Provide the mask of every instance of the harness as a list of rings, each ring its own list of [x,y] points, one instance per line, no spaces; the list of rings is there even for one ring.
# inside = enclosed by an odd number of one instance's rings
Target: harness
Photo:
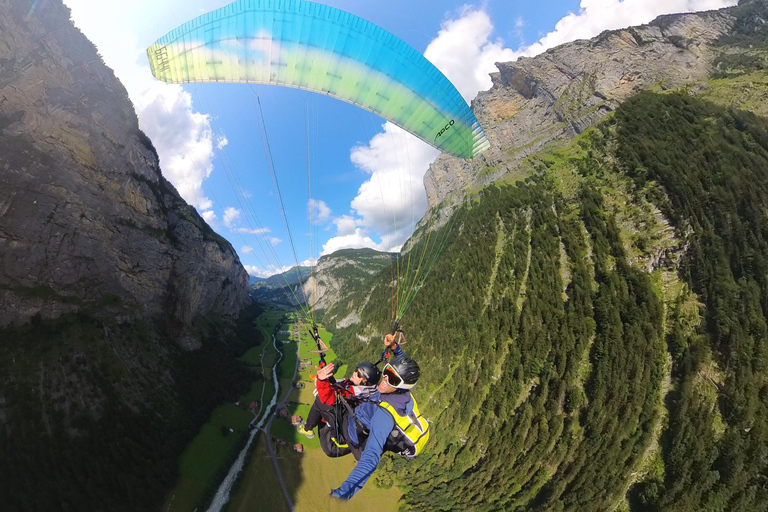
[[[404,416],[400,415],[392,405],[385,401],[379,401],[363,398],[359,401],[374,403],[388,412],[393,418],[395,425],[384,445],[384,451],[388,451],[410,458],[416,457],[423,449],[429,438],[429,423],[420,413],[415,399],[412,395],[413,409],[411,413]],[[337,416],[337,429],[339,439],[332,436],[331,440],[338,449],[349,449],[354,452],[357,459],[364,448],[369,432],[368,428],[358,419],[351,405],[341,394],[337,394],[337,403],[341,403],[346,411],[348,418],[355,422],[356,429],[358,434],[359,446],[355,448],[350,447],[346,439],[344,421]]]
[[[395,422],[395,427],[388,437],[385,446],[385,451],[391,451],[403,456],[412,458],[419,454],[429,439],[429,424],[425,418],[419,413],[418,406],[412,395],[413,405],[413,411],[405,416],[401,416],[388,402],[382,401],[377,404],[391,414]]]

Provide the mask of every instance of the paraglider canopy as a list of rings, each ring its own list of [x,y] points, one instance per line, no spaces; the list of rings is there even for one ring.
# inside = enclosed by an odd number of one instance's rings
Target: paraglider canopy
[[[147,51],[152,72],[156,78],[171,83],[202,82],[230,82],[270,84],[304,89],[329,95],[364,108],[399,126],[440,150],[462,158],[471,158],[490,146],[482,128],[460,93],[436,67],[406,43],[378,26],[344,11],[320,4],[299,0],[238,0],[226,6],[198,17],[178,27],[159,39]]]

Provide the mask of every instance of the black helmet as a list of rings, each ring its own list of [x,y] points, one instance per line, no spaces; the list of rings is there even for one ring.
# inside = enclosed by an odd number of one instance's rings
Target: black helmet
[[[395,358],[384,367],[384,375],[387,376],[387,381],[389,385],[397,389],[406,390],[413,388],[420,376],[420,369],[418,364],[411,359],[405,356]],[[396,374],[387,373],[393,369]]]
[[[358,365],[357,369],[365,380],[367,385],[376,385],[380,381],[381,373],[379,369],[371,363],[367,362],[363,362]]]

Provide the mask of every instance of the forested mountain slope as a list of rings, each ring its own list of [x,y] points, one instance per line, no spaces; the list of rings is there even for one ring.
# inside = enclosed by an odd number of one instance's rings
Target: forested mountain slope
[[[473,194],[455,213],[448,244],[404,319],[409,352],[422,366],[422,380],[414,393],[434,429],[427,452],[413,461],[388,458],[376,474],[382,484],[396,474],[408,510],[768,510],[768,280],[768,122],[762,117],[715,103],[759,108],[766,91],[765,22],[768,18],[767,2],[747,2],[732,13],[735,27],[712,43],[711,78],[685,89],[643,92],[627,99],[593,128],[586,129],[568,144],[531,154],[520,163],[520,182],[497,182]],[[390,328],[389,275],[383,274],[364,295],[372,297],[358,313],[360,322],[337,330],[333,347],[346,362],[375,359],[380,337]]]
[[[627,102],[598,130],[587,132],[569,151],[535,163],[540,171],[524,183],[487,188],[472,205],[458,210],[457,233],[406,316],[409,353],[421,363],[423,378],[416,395],[435,426],[430,448],[422,458],[398,464],[398,483],[407,487],[407,502],[416,510],[612,509],[621,503],[628,488],[635,503],[662,510],[762,510],[768,503],[764,482],[768,441],[768,385],[765,372],[768,356],[766,258],[768,182],[768,126],[763,118],[728,111],[685,94],[662,95],[647,93]],[[364,341],[372,324],[386,332],[389,302],[377,301],[375,292],[358,325],[337,333],[335,347],[346,361],[371,359],[376,348]],[[384,277],[378,286],[384,291],[389,284]]]

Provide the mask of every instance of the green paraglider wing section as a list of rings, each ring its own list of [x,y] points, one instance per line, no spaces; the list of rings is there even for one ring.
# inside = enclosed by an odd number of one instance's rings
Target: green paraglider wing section
[[[304,89],[332,96],[370,111],[395,124],[441,150],[462,158],[471,158],[489,146],[482,128],[460,93],[436,67],[403,41],[374,24],[339,9],[301,0],[239,0],[183,24],[161,38],[147,50],[152,72],[156,78],[171,83],[202,82],[232,82],[271,84]]]

